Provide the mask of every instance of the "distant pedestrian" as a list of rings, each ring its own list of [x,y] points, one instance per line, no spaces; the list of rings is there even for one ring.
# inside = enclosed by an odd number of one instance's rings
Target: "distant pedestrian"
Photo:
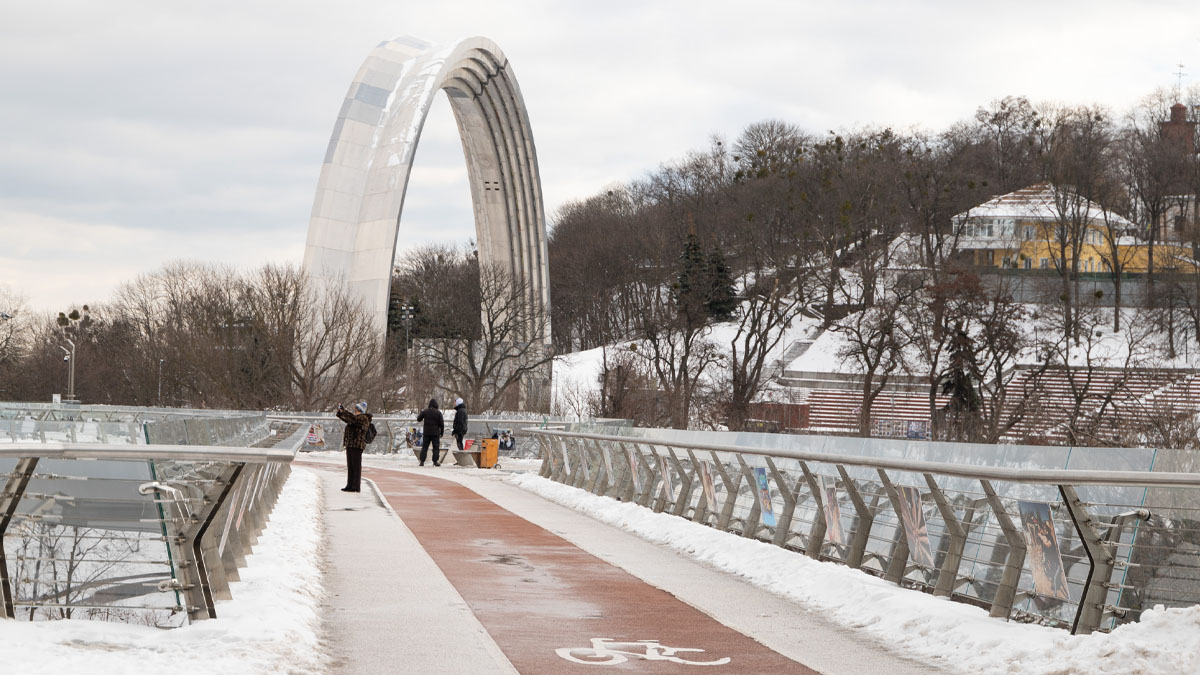
[[[433,466],[440,466],[440,438],[444,433],[444,418],[442,413],[439,409],[437,399],[430,399],[429,407],[418,414],[416,421],[424,422],[422,443],[419,458],[419,465],[424,466],[429,446],[433,445]]]
[[[343,436],[343,443],[347,458],[347,485],[341,490],[348,492],[360,492],[362,457],[367,441],[368,429],[372,421],[372,416],[366,412],[367,404],[364,400],[354,405],[354,413],[350,413],[339,403],[336,414],[346,425]]]
[[[464,450],[464,437],[467,432],[467,427],[468,417],[463,399],[458,397],[455,402],[455,414],[452,427],[452,433],[454,437],[459,451]]]

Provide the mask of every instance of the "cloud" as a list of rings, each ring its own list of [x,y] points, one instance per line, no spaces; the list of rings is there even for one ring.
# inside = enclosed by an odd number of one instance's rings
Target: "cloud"
[[[733,137],[750,122],[783,118],[816,133],[861,125],[940,128],[971,115],[976,107],[1009,94],[1125,108],[1156,87],[1173,84],[1177,61],[1197,52],[1195,3],[1031,2],[983,5],[855,0],[839,3],[722,2],[654,3],[620,0],[605,3],[483,2],[404,3],[364,0],[347,5],[313,0],[171,4],[131,1],[54,0],[8,6],[0,30],[0,265],[0,278],[48,309],[83,294],[94,300],[102,290],[180,256],[250,264],[286,256],[299,263],[321,159],[343,96],[358,66],[375,43],[406,32],[440,43],[475,34],[488,36],[504,49],[521,85],[533,124],[548,216],[564,203],[638,176],[707,142],[713,132]],[[403,217],[400,249],[433,241],[464,242],[474,234],[462,152],[450,107],[439,99],[424,130]],[[33,230],[42,244],[22,243]]]

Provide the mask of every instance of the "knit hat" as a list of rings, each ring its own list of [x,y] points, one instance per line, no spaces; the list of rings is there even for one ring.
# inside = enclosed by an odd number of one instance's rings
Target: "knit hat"
[[[460,397],[461,398],[456,398],[455,403],[455,407],[465,404],[462,398]]]
[[[367,409],[367,405],[366,401],[361,401],[355,405],[355,410],[359,413],[365,413]]]

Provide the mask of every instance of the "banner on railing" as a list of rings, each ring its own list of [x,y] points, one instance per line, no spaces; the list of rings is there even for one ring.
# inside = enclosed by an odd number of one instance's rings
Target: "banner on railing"
[[[826,539],[834,544],[845,545],[845,539],[840,516],[836,485],[825,485],[823,477],[818,477],[823,496],[823,510],[826,523]]]
[[[762,523],[770,527],[776,527],[777,523],[770,494],[770,488],[768,480],[766,468],[756,466],[753,470],[755,476],[760,505]]]
[[[1035,591],[1038,595],[1069,601],[1069,592],[1063,563],[1049,504],[1019,500],[1018,505],[1024,537],[1026,541]]]
[[[712,478],[711,467],[707,461],[701,461],[699,465],[702,487],[706,502],[706,506],[709,511],[715,510],[716,504],[715,490]]]
[[[898,487],[900,502],[900,517],[909,547],[909,554],[912,561],[920,566],[931,568],[935,566],[934,559],[930,546],[929,536],[921,505],[920,491],[916,488],[910,487]]]

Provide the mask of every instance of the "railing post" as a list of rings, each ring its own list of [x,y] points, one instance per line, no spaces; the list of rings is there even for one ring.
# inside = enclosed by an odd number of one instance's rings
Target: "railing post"
[[[715,451],[710,451],[714,461],[714,468],[720,476],[725,490],[726,496],[717,521],[717,528],[723,531],[729,531],[728,527],[737,501],[741,478],[740,472],[732,474],[735,478],[731,478],[729,473],[717,455]]]
[[[601,446],[599,441],[592,440],[591,445],[597,457],[595,474],[596,472],[596,477],[592,484],[590,492],[599,496],[604,496],[610,488],[613,478],[609,474],[608,467],[611,462],[605,462],[606,453],[605,449]]]
[[[640,475],[642,484],[642,490],[638,500],[638,505],[649,508],[650,504],[650,500],[655,497],[656,493],[655,489],[658,478],[657,467],[650,464],[640,450],[635,450],[634,456],[642,468]]]
[[[1090,563],[1090,567],[1072,629],[1072,634],[1090,634],[1099,627],[1104,615],[1109,585],[1115,563],[1115,553],[1112,546],[1104,541],[1096,531],[1095,523],[1072,486],[1060,485],[1059,489],[1066,509],[1083,544]]]
[[[565,484],[569,483],[568,478],[569,460],[566,453],[566,439],[561,437],[555,437],[555,458],[553,479],[557,482]]]
[[[639,497],[643,482],[639,474],[635,480],[633,467],[637,462],[640,467],[640,464],[634,455],[639,451],[630,447],[624,443],[619,444],[625,456],[626,464],[624,468],[624,475],[628,478],[623,485],[624,489],[621,493],[624,502],[636,503]]]
[[[689,503],[693,485],[692,477],[684,469],[683,465],[675,454],[672,448],[668,447],[669,460],[674,467],[679,477],[680,482],[679,491],[671,511],[672,515],[679,516],[683,515]]]
[[[962,564],[962,551],[967,543],[967,533],[960,523],[958,517],[942,492],[932,474],[925,473],[925,483],[929,485],[929,491],[937,505],[938,513],[942,513],[942,521],[950,535],[950,544],[946,550],[946,557],[942,562],[942,566],[937,572],[937,580],[934,586],[934,596],[948,597],[954,593],[954,587],[959,577],[959,568]]]
[[[202,541],[217,511],[224,502],[244,465],[239,462],[221,472],[204,498],[201,507],[190,514],[189,525],[178,530],[177,567],[182,573],[182,591],[186,599],[188,616],[191,621],[216,618],[215,601]]]
[[[550,453],[547,448],[549,441],[548,437],[543,434],[537,434],[536,436],[542,460],[538,475],[543,478],[551,478],[551,462]]]
[[[790,530],[790,526],[796,506],[798,490],[794,491],[788,486],[785,478],[778,469],[770,457],[763,457],[768,469],[784,501],[784,506],[776,518],[777,524],[773,533],[772,544],[785,548]]]
[[[691,520],[695,522],[707,524],[708,514],[712,510],[714,505],[709,504],[707,494],[701,484],[700,495],[697,504],[692,513]],[[702,479],[700,473],[700,460],[697,459],[691,448],[687,448],[686,451],[690,459],[696,480],[702,483]]]
[[[827,525],[824,515],[824,496],[821,492],[819,483],[805,462],[799,462],[805,479],[813,496],[816,508],[816,513],[810,528],[805,550],[806,554],[814,560],[819,560],[824,543]]]
[[[744,521],[741,533],[743,537],[752,538],[756,538],[758,526],[760,521],[761,509],[757,492],[757,482],[750,468],[740,454],[734,455],[740,466],[742,474],[748,482],[753,499],[750,513]]]
[[[1009,548],[1004,569],[989,611],[989,616],[1009,619],[1026,555],[1026,545],[1023,537],[1012,521],[989,481],[981,480],[980,482],[988,502],[1001,528]]]
[[[0,493],[0,618],[15,618],[15,608],[7,561],[4,550],[3,538],[19,504],[21,498],[33,474],[38,462],[38,458],[19,458],[12,473],[5,482],[3,493]]]
[[[925,479],[951,538],[946,554],[936,580],[933,595],[943,597],[950,597],[954,591],[965,545],[967,533],[959,521],[953,509],[946,499],[942,491],[931,474],[924,473]]]
[[[903,578],[907,569],[907,562],[909,555],[909,545],[903,522],[900,516],[902,509],[898,492],[883,469],[877,469],[882,483],[886,491],[894,513],[896,517],[896,531],[899,535],[894,542],[884,576],[885,580],[897,583]]]
[[[585,486],[589,479],[590,475],[590,468],[587,454],[588,450],[585,444],[581,442],[578,446],[571,445],[576,452],[578,457],[577,465],[571,485],[582,490],[586,490]]]
[[[856,514],[856,524],[846,560],[847,566],[853,569],[859,569],[862,565],[874,520],[874,512],[862,498],[855,483],[842,464],[836,466],[842,481],[842,485],[855,508]]]

